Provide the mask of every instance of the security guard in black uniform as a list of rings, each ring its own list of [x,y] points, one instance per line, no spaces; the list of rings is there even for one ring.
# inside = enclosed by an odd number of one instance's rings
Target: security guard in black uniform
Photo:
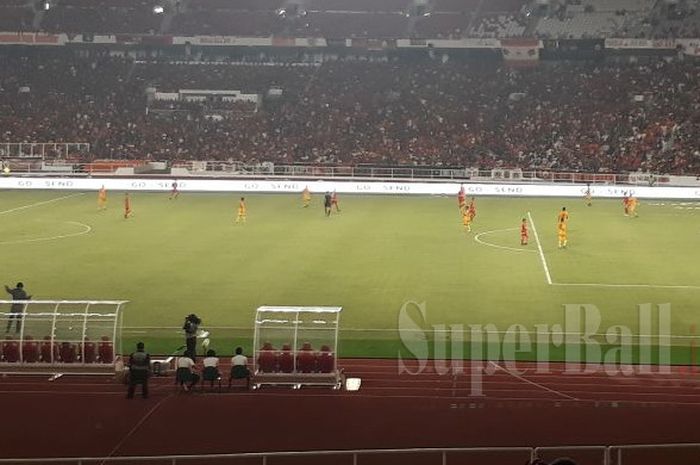
[[[151,365],[150,355],[144,351],[144,342],[139,342],[137,345],[137,350],[130,355],[128,366],[129,366],[129,377],[127,398],[132,399],[134,395],[136,385],[141,384],[142,388],[142,394],[143,398],[148,398],[148,379],[150,375]]]

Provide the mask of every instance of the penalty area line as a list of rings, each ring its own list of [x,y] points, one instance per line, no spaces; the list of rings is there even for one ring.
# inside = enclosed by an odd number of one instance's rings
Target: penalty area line
[[[541,244],[533,218],[529,210],[527,214],[529,219],[537,245],[541,262],[543,266],[547,283],[551,286],[553,284],[549,269],[543,251]]]
[[[52,203],[56,202],[73,197],[85,195],[85,192],[76,193],[68,195],[31,204],[18,207],[3,211],[0,211],[0,215],[14,212]]]

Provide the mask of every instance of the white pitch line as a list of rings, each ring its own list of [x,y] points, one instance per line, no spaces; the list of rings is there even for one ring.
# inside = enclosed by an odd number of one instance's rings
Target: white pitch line
[[[530,212],[528,210],[528,216],[533,232],[537,245],[541,261],[545,272],[546,280],[549,285],[553,284],[552,280],[546,260],[543,251],[536,228],[534,221]]]
[[[622,288],[644,288],[673,289],[700,290],[700,286],[686,285],[666,285],[644,284],[617,284],[595,283],[549,283],[556,286],[567,286],[590,287],[599,287]]]
[[[18,207],[4,211],[0,211],[0,215],[35,207],[74,197],[79,196],[85,195],[84,191],[79,193],[77,193],[48,200]]]
[[[527,252],[534,253],[535,251],[527,249],[523,249],[505,246],[498,245],[490,243],[480,240],[480,236],[487,235],[493,233],[500,232],[517,230],[519,228],[506,228],[504,229],[500,229],[487,231],[479,233],[474,236],[474,240],[479,243],[487,246],[510,251],[519,252]]]
[[[540,388],[557,395],[571,400],[578,401],[579,399],[575,397],[569,395],[550,388],[544,385],[537,383],[526,378],[516,373],[514,373],[498,364],[494,362],[489,360],[489,363],[493,365],[496,368],[514,377],[519,380]]]
[[[61,239],[80,236],[87,234],[91,232],[92,228],[91,226],[83,223],[72,221],[67,221],[63,223],[74,224],[80,226],[85,229],[76,233],[61,235],[52,236],[29,239],[24,239],[9,241],[4,241],[0,242],[0,245],[16,244],[38,242],[48,241]]]

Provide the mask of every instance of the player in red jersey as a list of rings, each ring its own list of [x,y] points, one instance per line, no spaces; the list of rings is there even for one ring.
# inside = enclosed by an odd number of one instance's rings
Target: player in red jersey
[[[173,181],[172,184],[172,190],[169,197],[169,200],[176,199],[179,195],[178,185],[177,181]]]
[[[340,211],[337,194],[335,190],[334,190],[331,195],[331,209],[334,205],[335,207],[335,211],[339,213]]]
[[[524,218],[523,217],[520,229],[520,233],[521,245],[527,245],[528,243],[529,236],[527,220],[528,219]]]
[[[461,185],[460,189],[458,192],[457,201],[458,199],[458,206],[461,212],[465,207],[465,190],[463,185]]]

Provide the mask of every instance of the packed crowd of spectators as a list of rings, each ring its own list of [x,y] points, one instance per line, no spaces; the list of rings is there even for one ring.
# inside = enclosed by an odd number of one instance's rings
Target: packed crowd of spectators
[[[461,62],[434,60],[336,61],[314,66],[193,65],[158,63],[136,63],[120,57],[77,58],[69,55],[43,54],[29,57],[1,56],[6,66],[0,67],[0,142],[89,142],[94,157],[137,158],[160,160],[232,160],[244,162],[417,165],[592,171],[596,172],[645,171],[700,174],[700,156],[695,136],[700,129],[700,68],[693,63],[660,61],[647,64],[560,63],[519,70],[505,67],[499,62]],[[221,118],[208,118],[205,111],[178,111],[166,119],[147,111],[146,88],[162,90],[197,89],[235,90],[263,95],[262,105],[254,112],[234,112]]]
[[[57,0],[0,0],[0,31],[15,32],[30,32],[37,31],[74,34],[112,34],[219,35],[253,37],[281,36],[285,37],[366,38],[385,39],[408,38],[511,38],[516,37],[571,38],[631,37],[640,38],[696,38],[700,36],[700,17],[697,0],[668,1],[660,0],[553,0],[546,2],[535,0],[429,0],[425,2],[410,0],[301,0],[290,2],[278,0]]]

